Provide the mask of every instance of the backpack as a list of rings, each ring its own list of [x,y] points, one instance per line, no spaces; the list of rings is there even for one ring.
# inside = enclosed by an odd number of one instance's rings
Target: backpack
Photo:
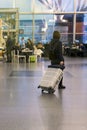
[[[55,51],[56,47],[55,48],[55,43],[50,43],[49,50],[49,59],[52,60],[56,59]]]

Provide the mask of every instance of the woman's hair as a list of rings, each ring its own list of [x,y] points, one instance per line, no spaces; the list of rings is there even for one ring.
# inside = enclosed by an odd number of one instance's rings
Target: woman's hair
[[[60,39],[60,33],[58,31],[54,31],[53,34],[53,38],[56,39]]]

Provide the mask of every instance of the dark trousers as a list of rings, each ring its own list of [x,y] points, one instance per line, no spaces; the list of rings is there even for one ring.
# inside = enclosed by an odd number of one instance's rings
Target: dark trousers
[[[11,51],[7,51],[7,62],[11,62],[12,60]]]
[[[58,86],[59,87],[61,87],[63,83],[63,78],[62,78]]]

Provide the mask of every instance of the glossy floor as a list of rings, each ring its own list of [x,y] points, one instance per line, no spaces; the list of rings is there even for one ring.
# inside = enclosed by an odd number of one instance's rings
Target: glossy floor
[[[51,63],[47,60],[43,60],[36,63],[23,64],[23,63],[18,64],[14,63],[8,64],[10,63],[4,63],[0,62],[0,130],[87,130],[87,57],[85,58],[71,58],[65,57],[65,61],[66,67],[64,71],[64,84],[67,88],[64,90],[60,90],[56,89],[56,91],[53,95],[47,94],[43,94],[41,93],[41,89],[37,89],[37,85],[38,86],[43,75],[46,70],[47,66]]]

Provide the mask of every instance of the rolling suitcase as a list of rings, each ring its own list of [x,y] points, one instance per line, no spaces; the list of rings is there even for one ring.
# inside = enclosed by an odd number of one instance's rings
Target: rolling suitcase
[[[42,89],[42,94],[45,90],[46,91],[50,94],[55,92],[56,86],[58,86],[63,76],[63,70],[65,67],[64,66],[50,65],[49,65],[45,73],[42,78],[39,86],[37,87]]]

